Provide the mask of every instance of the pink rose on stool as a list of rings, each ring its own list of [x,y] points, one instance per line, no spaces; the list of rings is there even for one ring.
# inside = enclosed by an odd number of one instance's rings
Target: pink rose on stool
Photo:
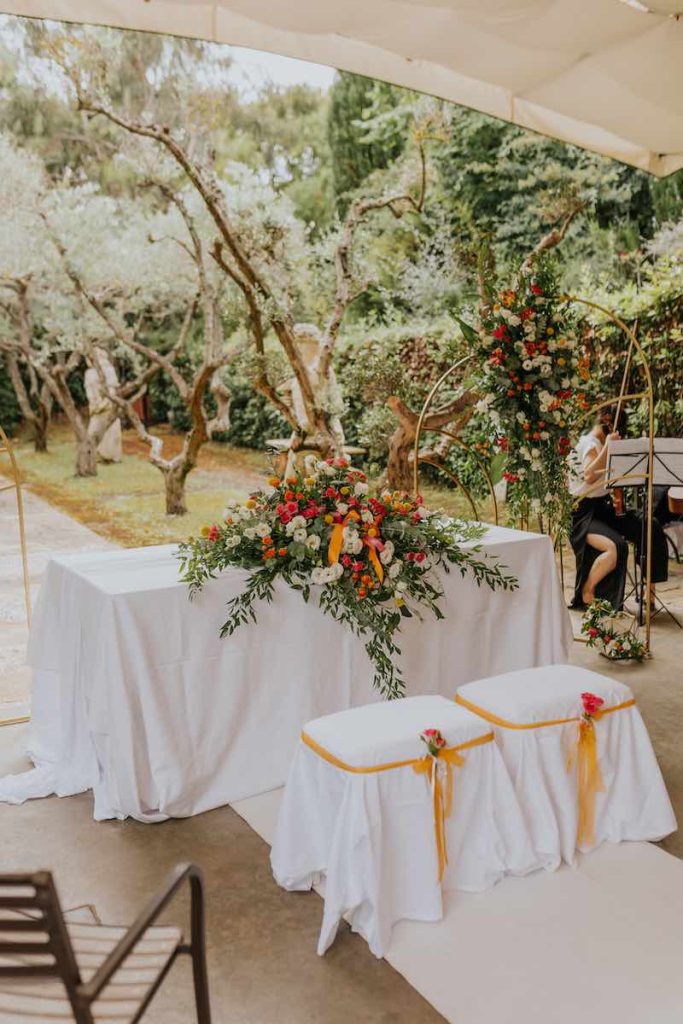
[[[590,692],[585,692],[581,694],[584,716],[589,718],[596,715],[604,704],[604,699]]]
[[[439,751],[446,746],[446,740],[438,729],[431,728],[424,730],[420,735],[420,739],[428,746],[429,754],[433,757],[438,757]]]

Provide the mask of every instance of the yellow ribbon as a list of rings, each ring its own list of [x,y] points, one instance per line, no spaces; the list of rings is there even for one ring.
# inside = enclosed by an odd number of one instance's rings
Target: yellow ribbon
[[[435,756],[428,754],[419,761],[413,764],[413,770],[419,774],[428,774],[432,794],[435,837],[438,861],[438,880],[440,884],[448,861],[445,823],[452,811],[453,799],[453,766],[462,766],[465,758],[459,753],[457,748],[444,748]],[[445,775],[446,784],[444,793],[441,775]]]
[[[360,521],[360,515],[352,509],[340,523],[336,523],[332,528],[328,550],[328,561],[330,565],[338,563],[343,545],[343,536],[344,528],[352,521]],[[379,582],[382,583],[384,578],[384,571],[375,549],[369,537],[365,536],[363,542],[368,551],[368,556]]]
[[[435,837],[438,861],[438,879],[441,883],[447,862],[447,849],[445,823],[451,813],[453,802],[453,766],[462,766],[464,759],[459,752],[494,741],[494,733],[490,732],[453,747],[440,750],[437,758],[429,754],[421,758],[399,761],[364,767],[349,765],[334,756],[304,732],[301,732],[301,741],[331,765],[344,771],[357,774],[370,774],[405,767],[412,767],[417,774],[427,774],[432,791]],[[446,778],[445,795],[442,783],[442,773]],[[440,764],[445,766],[442,772]]]
[[[604,792],[605,788],[599,765],[596,736],[593,719],[601,717],[603,712],[596,712],[594,716],[584,716],[579,720],[576,745],[569,755],[567,762],[567,771],[571,770],[576,759],[577,769],[578,809],[577,845],[592,847],[595,842],[595,812],[596,796],[598,792]]]
[[[506,729],[533,729],[578,722],[576,745],[568,757],[567,770],[571,770],[575,760],[577,765],[578,821],[577,834],[577,845],[593,846],[595,841],[595,809],[597,793],[606,791],[600,770],[597,749],[597,739],[594,727],[594,721],[614,712],[632,707],[637,703],[634,698],[613,706],[601,709],[591,716],[577,716],[534,723],[515,723],[502,719],[456,694],[455,702],[475,713],[490,723]]]

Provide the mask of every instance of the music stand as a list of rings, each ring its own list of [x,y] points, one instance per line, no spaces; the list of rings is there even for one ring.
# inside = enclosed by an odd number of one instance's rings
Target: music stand
[[[621,488],[635,488],[639,493],[643,511],[641,531],[640,558],[635,562],[637,567],[635,587],[639,608],[639,626],[644,625],[645,577],[645,565],[651,558],[651,528],[647,528],[653,514],[652,499],[652,486],[674,486],[683,484],[683,438],[654,438],[652,445],[649,438],[609,441],[605,484],[608,489]],[[673,620],[682,629],[681,623],[657,595],[655,601]]]

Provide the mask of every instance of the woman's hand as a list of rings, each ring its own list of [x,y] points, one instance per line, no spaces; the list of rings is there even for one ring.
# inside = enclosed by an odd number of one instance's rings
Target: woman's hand
[[[621,436],[618,430],[607,435],[606,441],[609,443],[611,441],[617,441],[621,439]]]

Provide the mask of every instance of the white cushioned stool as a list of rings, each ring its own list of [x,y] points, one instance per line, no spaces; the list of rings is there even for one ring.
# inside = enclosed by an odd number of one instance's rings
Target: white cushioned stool
[[[548,869],[556,869],[562,860],[573,864],[576,848],[586,851],[605,841],[656,840],[676,830],[676,820],[647,731],[628,686],[607,677],[571,665],[555,665],[512,672],[463,685],[457,690],[456,704],[477,714],[492,727],[530,831],[536,852]],[[582,693],[594,694],[605,702],[590,720],[583,716]]]
[[[304,728],[284,793],[270,860],[277,883],[290,890],[306,890],[325,878],[325,906],[318,951],[322,955],[333,941],[341,918],[346,915],[353,929],[364,936],[375,956],[382,956],[389,943],[392,924],[402,918],[434,922],[442,917],[441,885],[477,892],[493,886],[506,872],[524,874],[542,865],[534,856],[526,826],[489,725],[441,696],[422,696],[354,708],[309,722]],[[447,746],[433,759],[420,737],[423,730],[439,729]]]

